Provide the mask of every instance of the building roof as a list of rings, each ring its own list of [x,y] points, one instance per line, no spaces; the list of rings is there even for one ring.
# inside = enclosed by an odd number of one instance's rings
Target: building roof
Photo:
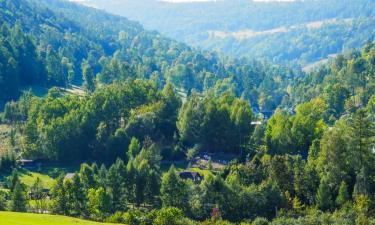
[[[74,177],[75,173],[67,173],[64,178],[67,179],[72,179]]]
[[[197,181],[201,180],[202,176],[197,172],[185,171],[179,173],[180,178],[185,179],[192,179],[193,181]]]

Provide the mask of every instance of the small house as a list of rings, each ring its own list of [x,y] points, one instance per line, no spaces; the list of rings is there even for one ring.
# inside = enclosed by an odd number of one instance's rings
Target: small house
[[[33,169],[40,168],[42,165],[42,163],[34,160],[26,159],[21,159],[19,160],[18,161],[18,162],[22,168],[27,169]]]
[[[44,198],[50,199],[50,189],[43,188],[40,192],[41,193],[34,193],[33,191],[29,191],[28,194],[29,199],[36,200],[38,200]]]
[[[182,172],[180,172],[179,175],[180,178],[185,180],[189,179],[196,183],[201,182],[203,178],[198,172],[184,171]]]
[[[64,180],[69,180],[73,179],[73,178],[75,175],[75,173],[67,173],[64,178]]]

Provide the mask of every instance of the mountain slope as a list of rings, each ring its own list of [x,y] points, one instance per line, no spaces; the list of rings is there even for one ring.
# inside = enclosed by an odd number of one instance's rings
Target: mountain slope
[[[210,2],[170,3],[153,0],[134,1],[130,0],[112,0],[108,1],[98,0],[88,0],[82,2],[141,22],[147,29],[155,29],[168,36],[205,49],[218,49],[227,54],[238,57],[245,56],[258,59],[267,59],[279,63],[292,63],[305,65],[326,57],[330,54],[336,54],[348,49],[361,47],[369,40],[374,40],[375,19],[374,2],[369,0],[330,0],[282,2],[254,2],[243,0],[232,1],[228,0]],[[234,35],[243,32],[262,33],[261,35],[238,38]],[[232,34],[227,36],[211,34],[215,33],[223,34]],[[324,26],[308,26],[320,23]],[[338,20],[335,24],[327,21]],[[283,32],[271,32],[276,30],[282,30]]]
[[[22,65],[21,59],[17,60],[18,52],[14,49],[20,49],[33,54],[34,61],[29,65],[39,65],[32,69],[26,69],[22,71],[34,71],[35,75],[20,71],[14,82],[15,87],[35,84],[45,86],[66,86],[83,82],[89,82],[82,77],[82,68],[91,68],[99,85],[136,78],[153,79],[161,88],[168,80],[178,88],[186,92],[196,89],[200,92],[214,88],[220,93],[230,90],[235,92],[238,96],[242,95],[251,101],[254,107],[262,107],[266,110],[271,110],[281,103],[283,98],[285,85],[296,76],[294,72],[282,67],[273,66],[264,62],[244,60],[233,60],[212,52],[201,51],[164,37],[156,32],[145,31],[139,24],[118,16],[114,16],[99,10],[85,7],[64,1],[52,0],[16,0],[1,2],[0,16],[4,19],[8,32],[2,32],[3,40],[11,45],[9,52],[15,52],[15,69]],[[29,40],[29,48],[25,48],[25,42],[16,43],[13,34],[21,34],[26,31],[25,40]],[[17,88],[13,88],[14,93],[10,94],[3,92],[0,97],[6,100],[17,96]],[[267,100],[266,107],[260,106],[257,98],[262,95]],[[12,73],[6,73],[1,76],[13,78]],[[10,56],[6,56],[3,61],[9,61]],[[271,83],[273,89],[265,88]],[[28,77],[30,81],[25,81],[24,77]],[[280,81],[274,81],[276,76]]]

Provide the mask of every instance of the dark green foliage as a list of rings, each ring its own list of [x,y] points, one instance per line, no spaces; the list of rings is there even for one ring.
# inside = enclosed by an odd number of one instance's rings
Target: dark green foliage
[[[82,73],[83,87],[86,91],[87,92],[91,93],[92,92],[95,90],[95,80],[94,73],[93,69],[90,64],[86,61],[87,62],[83,62],[81,67]]]
[[[52,206],[52,212],[55,213],[65,215],[69,215],[67,190],[65,189],[64,182],[64,176],[62,175],[60,175],[57,179],[55,184],[51,191],[52,198],[54,199]]]
[[[253,130],[251,123],[254,117],[249,103],[242,99],[237,99],[229,93],[226,93],[217,98],[207,95],[201,100],[197,94],[194,92],[190,99],[185,103],[180,112],[177,124],[182,142],[189,146],[196,144],[200,144],[202,149],[213,152],[235,152],[239,153],[249,141]]]
[[[324,179],[322,179],[319,186],[316,196],[316,204],[319,209],[324,211],[330,209],[332,206],[332,193],[330,188],[328,185],[327,181]]]
[[[22,183],[18,182],[17,182],[14,187],[12,191],[11,198],[11,210],[17,212],[26,212],[27,208],[27,203],[25,186]]]
[[[9,150],[0,155],[0,172],[9,172],[13,170],[16,166],[16,155],[14,151],[10,150]]]
[[[7,208],[7,200],[8,194],[4,191],[0,191],[0,211],[5,211]]]
[[[176,172],[175,168],[172,166],[167,173],[164,174],[161,181],[161,187],[160,192],[161,196],[161,200],[163,204],[163,207],[176,207],[180,209],[185,209],[185,211],[187,210],[188,200],[189,195],[188,190],[188,185],[182,180],[181,179]]]

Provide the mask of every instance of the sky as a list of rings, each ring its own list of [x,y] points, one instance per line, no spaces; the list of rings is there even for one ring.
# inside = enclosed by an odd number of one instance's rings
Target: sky
[[[162,1],[177,3],[190,2],[210,2],[221,1],[219,0],[159,0]],[[279,2],[282,1],[295,1],[293,0],[254,0],[252,1],[260,2],[264,2],[279,1]]]
[[[196,2],[212,2],[221,1],[219,0],[158,0],[161,1],[177,3]],[[261,2],[265,2],[280,1],[278,2],[283,1],[295,1],[293,0],[254,0],[252,1]],[[87,2],[90,0],[70,0],[68,1],[81,2]]]

